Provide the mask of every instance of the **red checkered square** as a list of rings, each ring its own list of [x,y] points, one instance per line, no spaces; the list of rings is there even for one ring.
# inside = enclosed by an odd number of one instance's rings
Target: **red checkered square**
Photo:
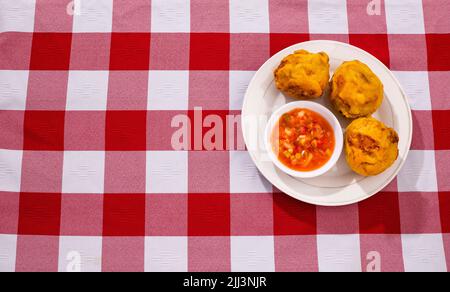
[[[426,33],[448,33],[450,25],[450,19],[448,16],[448,11],[450,11],[450,3],[446,0],[422,0],[423,5],[423,9],[425,29]]]
[[[104,237],[102,241],[102,272],[144,272],[145,245],[145,237]]]
[[[432,113],[433,116],[434,134],[435,150],[450,150],[450,139],[447,138],[450,137],[450,110],[433,110]]]
[[[51,193],[20,193],[20,200],[19,223],[18,233],[22,235],[53,235],[55,236],[60,234],[61,203],[61,194]]]
[[[269,34],[231,34],[231,49],[230,70],[240,70],[255,71],[259,69],[266,61],[270,56],[270,41]]]
[[[314,235],[317,233],[316,212],[316,207],[299,201],[284,194],[274,194],[273,208],[274,224],[274,235]]]
[[[289,33],[291,34],[283,33],[271,33],[270,36],[270,55],[272,56],[284,49],[293,45],[310,40],[310,35],[308,34],[301,34]]]
[[[68,71],[30,71],[29,75],[27,101],[27,110],[46,110],[63,111],[66,107],[66,101],[68,82]]]
[[[3,58],[0,58],[0,70],[28,70],[30,66],[31,51],[33,38],[33,33],[11,32],[2,32],[0,35],[0,54]]]
[[[312,235],[309,236],[304,235],[300,236],[274,236],[275,262],[275,268],[276,272],[318,272],[317,237]]]
[[[189,48],[190,38],[188,33],[152,33],[151,42],[150,70],[189,70]]]
[[[401,235],[393,234],[395,235],[385,234],[360,234],[360,241],[362,261],[362,271],[373,272],[374,257],[373,256],[378,253],[381,258],[381,272],[404,272],[404,266],[403,257],[402,240]]]
[[[217,0],[211,0],[207,1],[201,0],[190,0],[190,12],[191,32],[228,32],[230,27],[229,14],[229,1]]]
[[[365,234],[400,234],[400,224],[399,201],[398,193],[380,193],[359,204],[359,211],[360,233]]]
[[[317,234],[354,234],[359,232],[358,210],[358,206],[355,204],[347,206],[339,207],[328,208],[330,207],[316,207],[317,217]]]
[[[387,29],[385,8],[384,1],[375,1],[373,2],[365,0],[347,0],[347,8],[348,28],[350,33],[387,33]],[[371,3],[376,5],[374,7],[370,6]],[[368,11],[372,13],[369,16]],[[375,8],[379,7],[379,11]],[[374,11],[372,12],[372,8]]]
[[[231,236],[238,236],[245,235],[250,236],[256,236],[273,235],[273,203],[272,194],[231,194]]]
[[[16,234],[18,230],[18,217],[17,215],[19,211],[19,193],[5,192],[0,192],[0,214],[2,214],[0,217],[0,234]]]
[[[388,34],[350,34],[349,37],[350,44],[358,47],[372,54],[382,62],[388,67],[390,66],[389,48],[388,39]]]
[[[190,193],[202,193],[206,192],[211,193],[228,193],[230,190],[230,186],[229,153],[222,151],[191,151],[188,155],[188,189]]]
[[[103,219],[103,236],[145,236],[145,194],[104,194]]]
[[[59,237],[53,236],[41,236],[19,235],[17,241],[16,272],[58,272],[59,241]]]
[[[207,236],[209,237],[188,237],[188,272],[231,272],[231,246],[230,237],[226,236],[222,237]]]
[[[99,194],[62,194],[61,215],[61,228],[60,233],[64,236],[102,236],[103,218],[103,195]]]
[[[61,192],[62,188],[63,152],[51,151],[23,151],[22,168],[22,172],[21,191],[26,192],[48,192],[57,193]]]
[[[23,145],[23,139],[24,111],[7,111],[0,111],[0,133],[2,133],[2,139],[0,139],[0,149],[6,149],[17,150],[22,149]]]
[[[187,71],[174,71],[161,70],[157,71],[149,71],[148,98],[148,110],[184,110],[188,108],[189,72]]]
[[[229,73],[224,71],[191,71],[189,75],[189,109],[193,109],[196,107],[201,107],[205,110],[212,110],[227,109],[229,106]],[[211,86],[212,83],[216,86]]]
[[[105,132],[106,112],[102,111],[67,111],[65,114],[65,128],[64,132],[65,136],[64,143],[65,150],[76,151],[82,151],[95,150],[99,151],[105,149]]]
[[[411,149],[418,150],[434,150],[433,124],[432,111],[412,111],[413,119],[413,127],[414,127],[412,144]]]
[[[450,191],[450,179],[449,181],[450,173],[450,169],[448,166],[450,162],[450,153],[449,149],[444,151],[435,151],[436,174],[437,176],[438,186],[438,190],[441,191]]]
[[[225,110],[202,110],[202,106],[197,110],[190,110],[188,113],[190,120],[193,121],[192,126],[193,141],[192,146],[194,150],[221,151],[225,149],[227,143],[226,139],[220,139],[221,137],[217,135],[213,138],[211,130],[216,126],[216,131],[220,132],[221,128],[221,125],[223,125],[222,131],[223,135],[222,137],[228,137],[228,130],[227,120],[231,116],[236,114],[236,112]]]
[[[141,110],[147,108],[148,84],[149,72],[147,71],[111,71],[109,74],[109,84],[107,104],[108,110]]]
[[[75,33],[72,38],[72,47],[70,61],[70,70],[108,70],[109,66],[110,58],[111,34],[103,33]]]
[[[188,198],[187,194],[153,194],[147,195],[146,208],[146,236],[187,236],[188,228],[187,219],[188,221]]]
[[[141,151],[146,149],[146,111],[107,111],[106,116],[106,151]]]
[[[223,33],[192,33],[190,36],[190,70],[228,70],[230,66],[230,35]]]
[[[167,150],[174,150],[172,146],[172,136],[176,131],[182,127],[182,125],[177,123],[172,124],[173,121],[177,121],[177,116],[180,117],[179,121],[187,122],[186,115],[187,117],[187,112],[183,111],[158,111],[149,111],[147,115],[148,116],[147,125],[147,150],[161,150],[159,151]],[[190,134],[190,128],[188,131]]]
[[[230,236],[230,194],[189,194],[188,203],[188,232],[189,236]]]
[[[25,111],[24,128],[24,150],[51,150],[56,151],[64,149],[64,117],[65,113],[62,111]]]
[[[30,70],[69,70],[72,38],[72,33],[33,33],[33,40],[30,65]]]
[[[308,4],[306,1],[290,0],[269,0],[270,24],[270,31],[274,33],[306,33],[309,31],[308,10]]]
[[[427,42],[428,60],[428,71],[450,71],[450,38],[449,34],[427,34],[426,37]]]
[[[52,0],[48,0],[44,1],[36,1],[35,10],[34,31],[39,32],[71,32],[73,25],[73,15],[67,14],[68,5],[68,1]]]
[[[151,0],[134,0],[131,6],[129,0],[115,0],[113,8],[113,26],[112,28],[113,32],[149,32],[151,25],[150,21],[151,17]]]
[[[150,33],[112,33],[111,38],[110,66],[110,70],[148,70],[150,63]]]
[[[445,86],[441,86],[450,82],[450,71],[436,71],[432,72],[428,72],[429,80],[430,93],[431,97],[432,108],[438,110],[450,109],[450,91]]]
[[[313,40],[329,40],[341,42],[345,43],[349,43],[349,35],[347,34],[327,34],[319,33],[321,34],[315,33],[311,33],[310,35],[310,39]]]
[[[439,199],[440,215],[442,231],[444,233],[450,233],[450,192],[440,192],[439,195]]]
[[[428,67],[427,64],[427,48],[425,35],[412,35],[390,34],[388,37],[389,41],[389,45],[390,63],[392,70],[407,71],[426,71]]]
[[[106,193],[145,193],[146,179],[146,153],[143,151],[133,152],[135,151],[106,151],[105,166],[105,184],[104,188]]]
[[[437,233],[441,233],[441,227],[439,215],[439,201],[438,194],[430,192],[427,193],[417,192],[412,193],[406,192],[404,193],[399,193],[400,212],[401,224],[401,232],[407,234],[416,234]]]

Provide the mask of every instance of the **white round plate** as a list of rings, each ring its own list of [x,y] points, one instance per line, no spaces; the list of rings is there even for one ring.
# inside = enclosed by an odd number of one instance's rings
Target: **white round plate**
[[[406,96],[398,81],[389,69],[381,62],[370,54],[356,47],[347,44],[334,41],[323,41],[319,40],[301,43],[285,49],[268,60],[257,72],[250,83],[245,96],[242,111],[242,127],[245,143],[252,159],[263,176],[281,191],[299,200],[316,205],[329,206],[339,206],[352,204],[366,199],[382,190],[397,176],[407,157],[411,144],[413,127],[411,110]],[[305,179],[294,178],[282,172],[270,160],[264,146],[264,131],[271,114],[281,106],[295,100],[285,96],[276,89],[274,82],[273,72],[279,65],[282,59],[295,51],[303,49],[313,52],[326,52],[330,58],[331,76],[336,68],[345,61],[359,60],[368,65],[384,84],[385,98],[380,108],[373,116],[396,130],[400,136],[399,149],[399,158],[393,166],[380,175],[371,177],[362,177],[351,171],[345,160],[346,155],[342,154],[336,166],[327,173],[317,178]],[[324,105],[335,113],[344,130],[350,122],[331,107],[328,98],[325,96],[315,101]]]

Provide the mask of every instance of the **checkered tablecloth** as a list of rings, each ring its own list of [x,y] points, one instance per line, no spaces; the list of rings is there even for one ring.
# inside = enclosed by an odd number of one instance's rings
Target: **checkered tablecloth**
[[[450,0],[77,0],[0,0],[0,271],[362,271],[446,271],[450,266],[450,65]],[[238,142],[242,135],[226,118],[238,120],[245,90],[253,74],[271,55],[292,44],[314,39],[331,39],[350,43],[371,52],[391,68],[402,83],[410,99],[414,118],[414,135],[411,153],[398,178],[381,193],[362,203],[340,208],[317,207],[296,201],[274,189],[257,171],[245,149],[233,146],[211,151],[191,145],[190,151],[173,150],[177,130],[190,134],[184,145],[192,144],[195,135],[210,134],[208,126],[198,132],[194,107],[201,107],[204,124],[222,124],[227,142],[233,137]],[[189,126],[182,123],[186,115],[192,122]]]

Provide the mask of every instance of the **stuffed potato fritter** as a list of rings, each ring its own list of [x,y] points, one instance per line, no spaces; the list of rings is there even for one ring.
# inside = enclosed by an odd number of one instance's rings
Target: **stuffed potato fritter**
[[[328,84],[330,77],[330,72],[329,58],[327,54],[322,52],[316,54],[303,50],[299,50],[283,59],[281,63],[274,73],[276,86],[282,92],[287,96],[299,99],[308,99],[317,98],[322,96]]]
[[[361,118],[354,121],[348,126],[345,136],[345,150],[347,161],[352,170],[361,175],[366,176],[372,176],[380,174],[390,167],[398,159],[398,146],[399,138],[397,133],[391,128],[389,128],[381,122],[371,117],[369,118]]]
[[[367,65],[359,61],[352,61],[348,62],[344,62],[336,71],[331,82],[331,92],[330,99],[335,108],[348,118],[356,118],[369,116],[375,112],[381,106],[383,99],[383,85],[379,78],[375,75]]]

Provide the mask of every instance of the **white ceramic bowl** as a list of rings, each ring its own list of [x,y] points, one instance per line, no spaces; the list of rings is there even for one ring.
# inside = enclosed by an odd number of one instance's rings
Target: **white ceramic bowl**
[[[273,113],[266,127],[265,134],[265,147],[272,162],[281,170],[287,174],[299,178],[311,178],[320,176],[324,174],[334,167],[339,159],[343,149],[343,133],[342,128],[339,122],[332,112],[325,107],[317,103],[309,101],[298,101],[294,102],[288,103],[281,107]],[[328,121],[334,131],[335,137],[335,148],[329,161],[320,168],[312,171],[297,171],[289,168],[280,162],[276,154],[273,150],[271,139],[271,137],[277,123],[283,115],[297,108],[309,109],[319,114]]]

